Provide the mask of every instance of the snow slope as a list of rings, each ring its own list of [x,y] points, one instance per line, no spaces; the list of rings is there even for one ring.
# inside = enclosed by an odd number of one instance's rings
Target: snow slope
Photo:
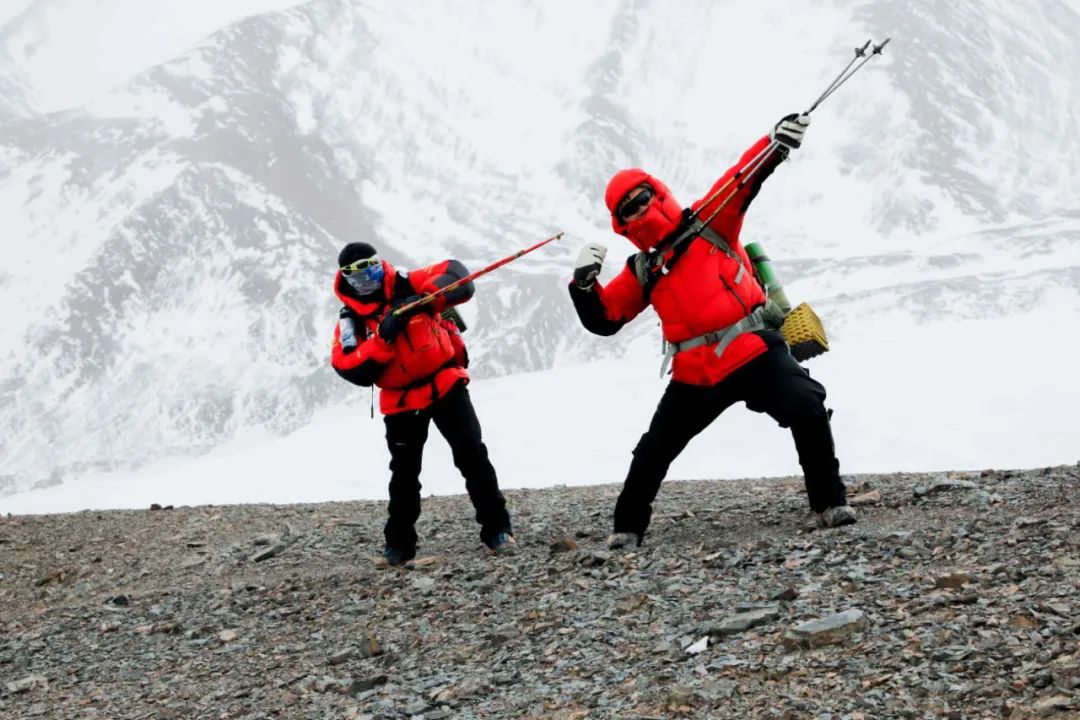
[[[1080,462],[1073,417],[1080,398],[1080,382],[1067,381],[1080,358],[1076,349],[1048,356],[1037,379],[989,384],[991,374],[1021,379],[1029,362],[1027,350],[1013,346],[984,365],[973,350],[994,337],[1053,328],[1039,313],[1011,318],[938,323],[922,328],[869,320],[860,330],[834,338],[837,350],[810,363],[811,372],[827,385],[842,472],[874,472],[883,467],[915,471],[1040,466]],[[137,471],[87,474],[59,485],[3,498],[0,507],[13,513],[75,511],[90,508],[146,508],[152,503],[181,505],[256,502],[284,503],[386,498],[387,458],[381,418],[370,419],[367,392],[356,388],[349,403],[320,411],[310,424],[282,439],[260,430],[248,431],[197,459],[164,459]],[[660,357],[644,342],[627,357],[473,382],[470,388],[503,487],[537,487],[622,481],[629,463],[631,450],[645,428],[665,384],[656,377]],[[693,442],[671,468],[671,478],[735,478],[799,474],[791,437],[765,416],[751,413],[741,404],[732,408]],[[426,447],[422,481],[424,495],[465,492],[445,443],[434,429]],[[934,343],[933,352],[906,352],[897,346],[896,331]],[[1032,395],[1054,397],[1032,414]]]

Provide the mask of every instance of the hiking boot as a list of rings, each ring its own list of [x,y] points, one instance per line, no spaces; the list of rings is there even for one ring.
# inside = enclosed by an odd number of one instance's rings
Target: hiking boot
[[[641,536],[636,533],[630,532],[617,532],[610,535],[607,540],[607,547],[610,549],[619,549],[628,547],[633,548],[639,546],[642,541]]]
[[[415,557],[415,551],[408,551],[397,548],[386,547],[382,553],[382,557],[377,560],[376,564],[382,567],[395,567],[408,566]]]
[[[817,514],[816,522],[819,529],[835,528],[856,523],[856,517],[852,507],[845,505],[831,507]]]
[[[516,553],[518,548],[517,544],[512,534],[503,532],[496,535],[487,546],[491,555],[512,555]]]

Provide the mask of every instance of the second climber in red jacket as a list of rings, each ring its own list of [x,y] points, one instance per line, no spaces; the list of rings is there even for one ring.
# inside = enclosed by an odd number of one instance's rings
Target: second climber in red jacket
[[[333,290],[344,305],[341,312],[356,338],[343,338],[341,321],[335,329],[331,361],[336,373],[353,384],[379,387],[390,457],[389,517],[384,529],[385,545],[383,560],[390,565],[404,565],[416,557],[417,535],[414,527],[420,513],[420,474],[423,449],[432,421],[450,446],[454,463],[465,479],[466,490],[474,506],[482,543],[494,554],[507,554],[516,549],[507,507],[481,435],[481,428],[468,392],[467,353],[456,324],[441,315],[447,308],[470,300],[475,289],[471,281],[406,314],[396,315],[392,312],[469,275],[464,265],[453,259],[406,273],[380,258],[372,245],[356,241],[340,251]]]
[[[605,286],[597,281],[607,248],[592,243],[581,250],[570,287],[571,298],[584,328],[599,335],[612,335],[651,304],[659,317],[673,374],[647,430],[638,443],[614,513],[614,531],[607,544],[613,548],[641,544],[650,521],[652,505],[670,465],[690,441],[731,405],[743,400],[751,411],[766,413],[792,432],[811,507],[821,528],[855,523],[839,471],[823,389],[793,357],[778,330],[784,313],[768,300],[739,239],[744,214],[765,180],[793,148],[799,147],[810,117],[790,115],[779,122],[770,135],[760,139],[713,185],[708,194],[685,212],[666,185],[639,168],[616,172],[607,186],[605,198],[615,232],[628,238],[641,252],[630,257],[622,271]],[[729,181],[742,168],[761,155],[775,138],[778,150],[767,156],[745,185]],[[671,250],[656,250],[695,227],[699,235]],[[734,190],[731,200],[714,216],[712,211]],[[719,198],[703,208],[706,200],[723,187]]]

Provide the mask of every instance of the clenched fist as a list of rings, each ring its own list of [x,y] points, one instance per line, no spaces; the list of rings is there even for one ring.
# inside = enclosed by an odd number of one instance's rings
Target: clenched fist
[[[587,290],[591,288],[600,272],[607,252],[606,247],[595,243],[591,243],[582,248],[578,256],[573,275],[573,280],[576,286],[582,289]]]

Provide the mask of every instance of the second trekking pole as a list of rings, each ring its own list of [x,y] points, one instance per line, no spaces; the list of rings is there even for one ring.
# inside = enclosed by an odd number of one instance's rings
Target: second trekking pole
[[[416,308],[429,303],[438,297],[499,268],[518,258],[562,237],[564,233],[560,232],[555,235],[493,263],[485,268],[453,282],[435,292],[425,296],[413,302],[402,306],[392,311],[393,315],[401,315],[407,313]]]

